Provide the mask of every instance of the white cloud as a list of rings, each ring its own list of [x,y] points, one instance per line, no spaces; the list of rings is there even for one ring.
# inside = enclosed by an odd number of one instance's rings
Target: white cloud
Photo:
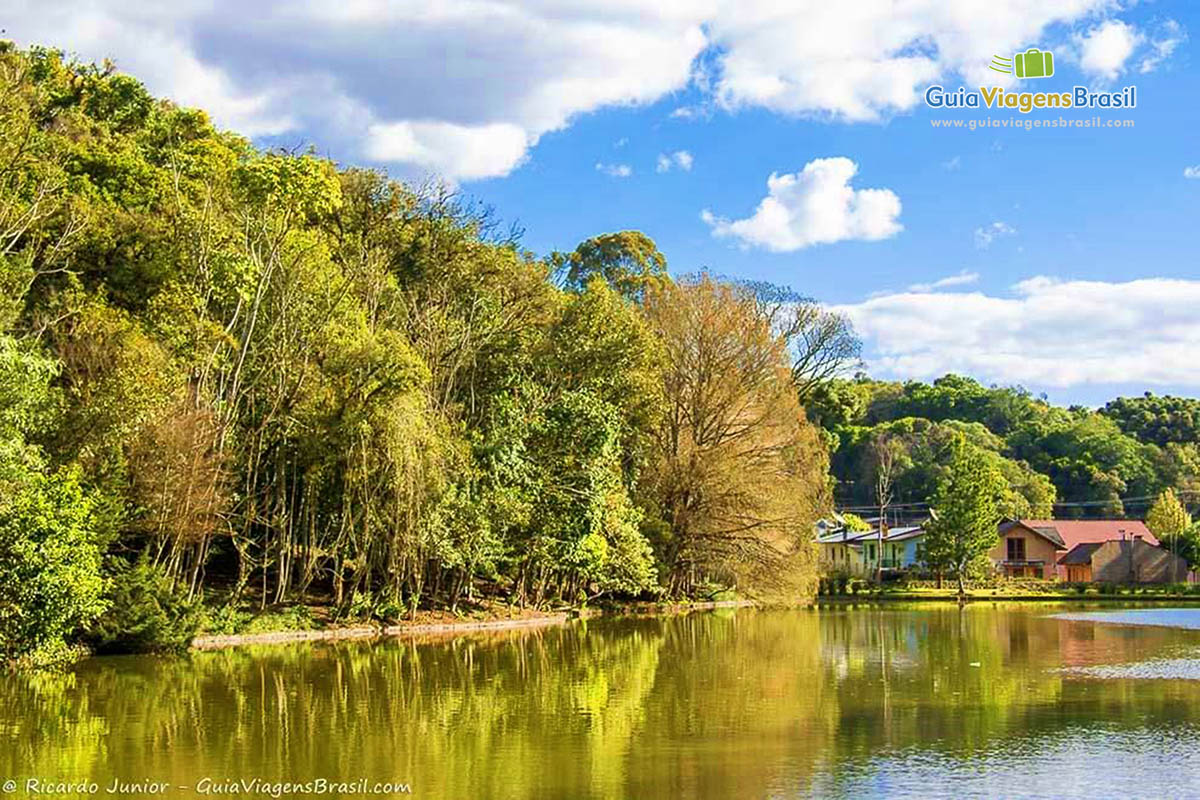
[[[1159,33],[1150,43],[1150,52],[1143,57],[1139,66],[1139,72],[1144,73],[1152,72],[1164,61],[1171,56],[1181,43],[1187,39],[1186,31],[1177,21],[1168,19],[1160,27]]]
[[[1183,177],[1190,179],[1196,179],[1200,178],[1200,165],[1186,166],[1183,171]]]
[[[957,155],[941,163],[942,168],[947,171],[956,171],[960,169],[961,165],[961,156]]]
[[[336,2],[261,0],[248,15],[245,4],[227,0],[180,0],[166,3],[9,0],[4,9],[4,28],[17,42],[57,45],[86,59],[114,58],[119,67],[145,80],[153,92],[208,109],[219,124],[253,136],[286,135],[288,145],[307,141],[346,160],[375,159],[413,172],[436,170],[449,179],[470,180],[504,175],[521,165],[542,137],[597,109],[653,103],[690,86],[696,93],[672,117],[707,117],[715,109],[758,107],[782,113],[852,121],[881,119],[916,106],[923,85],[934,80],[996,80],[986,66],[991,56],[1039,42],[1051,26],[1102,26],[1117,6],[1112,0],[907,0],[903,3],[754,0],[502,0],[340,0]],[[1179,25],[1164,23],[1138,68],[1153,69],[1184,37]]]
[[[988,225],[976,228],[974,232],[974,238],[975,246],[980,249],[986,249],[998,238],[1015,235],[1017,230],[1003,221],[996,221]]]
[[[597,162],[595,166],[596,171],[600,172],[610,177],[619,178],[629,178],[633,173],[632,167],[626,164],[612,164]]]
[[[377,161],[406,162],[419,164],[443,174],[466,180],[490,177],[507,174],[525,158],[527,142],[525,131],[519,126],[500,123],[476,126],[466,126],[434,121],[404,122],[370,125],[365,144],[367,157]]]
[[[1080,65],[1083,70],[1106,80],[1115,80],[1123,70],[1126,62],[1145,38],[1131,25],[1115,19],[1105,21],[1086,32],[1075,36],[1075,41],[1078,48]]]
[[[694,159],[691,153],[685,150],[680,150],[670,154],[660,153],[657,158],[656,165],[656,172],[663,173],[670,171],[673,167],[685,171],[690,171],[694,163]]]
[[[683,0],[550,3],[537,0],[449,0],[437,3],[373,0],[306,2],[263,0],[248,15],[245,4],[227,0],[183,0],[168,3],[10,0],[3,14],[7,35],[24,44],[38,43],[62,47],[88,60],[112,57],[120,68],[144,80],[153,92],[209,110],[219,124],[252,135],[287,134],[289,143],[307,140],[348,160],[368,159],[405,165],[410,172],[435,171],[447,178],[468,180],[503,175],[517,167],[543,134],[566,127],[576,115],[605,107],[650,103],[689,84],[693,62],[707,45],[702,23],[712,6]]]
[[[1012,0],[1008,2],[912,0],[903,3],[802,1],[787,3],[723,3],[710,26],[711,36],[721,50],[715,65],[714,85],[721,101],[730,107],[759,106],[788,114],[827,116],[849,120],[873,120],[916,106],[925,84],[959,74],[969,85],[1005,79],[986,67],[992,54],[1007,54],[1039,41],[1048,25],[1078,21],[1112,6],[1109,0]]]
[[[980,276],[978,272],[970,272],[965,269],[956,274],[945,277],[929,283],[920,283],[909,286],[908,292],[929,292],[941,288],[973,284],[979,281]]]
[[[767,180],[768,192],[751,217],[732,221],[717,217],[705,209],[700,217],[712,227],[713,236],[734,238],[744,245],[762,247],[775,252],[789,252],[815,245],[848,240],[876,240],[890,237],[903,230],[898,218],[902,207],[898,196],[889,189],[853,189],[849,183],[858,170],[857,164],[844,156],[812,160],[799,173],[779,175],[773,172]]]
[[[1200,317],[1193,312],[1200,302],[1200,280],[1152,278],[1123,282],[1063,281],[1037,276],[1014,285],[1011,296],[993,296],[981,292],[929,293],[905,292],[873,297],[858,304],[833,307],[847,314],[868,343],[868,364],[874,375],[910,378],[931,378],[951,371],[970,374],[987,381],[1066,387],[1092,383],[1133,383],[1200,387],[1200,361],[1194,357],[1200,346]]]

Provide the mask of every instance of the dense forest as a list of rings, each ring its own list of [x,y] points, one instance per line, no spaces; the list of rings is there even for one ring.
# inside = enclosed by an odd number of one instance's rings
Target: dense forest
[[[896,516],[921,516],[946,470],[956,438],[964,439],[977,460],[990,464],[1003,476],[1005,487],[999,509],[1009,517],[1143,517],[1157,495],[1169,488],[1186,500],[1195,499],[1200,485],[1200,400],[1152,395],[1117,399],[1098,409],[1057,407],[1018,388],[986,387],[969,378],[950,374],[932,382],[883,382],[860,376],[821,383],[806,405],[811,419],[823,427],[830,439],[837,500],[842,507],[868,512],[883,505],[893,505]]]
[[[612,597],[696,596],[724,589],[805,597],[814,584],[813,522],[831,509],[826,439],[801,410],[801,396],[826,379],[843,340],[843,322],[789,291],[696,275],[672,279],[654,242],[636,231],[600,235],[569,252],[534,255],[489,212],[440,187],[414,187],[302,152],[262,151],[240,136],[215,129],[204,113],[152,98],[138,81],[105,65],[74,64],[55,51],[0,45],[0,586],[0,660],[48,663],[69,658],[84,645],[111,652],[185,645],[203,615],[248,602],[260,607],[317,599],[345,617],[395,619],[424,607],[459,608],[484,596],[537,607]]]

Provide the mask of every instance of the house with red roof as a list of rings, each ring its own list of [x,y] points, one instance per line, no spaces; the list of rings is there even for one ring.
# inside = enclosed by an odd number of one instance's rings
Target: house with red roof
[[[1064,580],[1073,582],[1154,583],[1185,581],[1188,575],[1187,564],[1182,558],[1165,550],[1141,520],[1015,520],[1009,519],[1000,522],[998,543],[988,555],[998,570],[1008,577],[1027,577]]]

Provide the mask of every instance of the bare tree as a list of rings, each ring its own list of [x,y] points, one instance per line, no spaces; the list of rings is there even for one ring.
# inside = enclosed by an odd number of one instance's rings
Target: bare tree
[[[817,387],[839,375],[861,366],[862,343],[847,316],[824,308],[813,298],[802,295],[788,287],[757,281],[734,281],[740,286],[752,292],[771,328],[783,341],[791,359],[791,378],[801,404],[805,404]]]
[[[877,532],[876,576],[877,580],[882,580],[883,556],[887,511],[892,501],[895,481],[910,465],[908,450],[902,437],[892,433],[882,432],[875,435],[868,446],[867,453],[869,473],[872,479],[876,502],[879,508],[879,521]]]
[[[791,375],[801,403],[805,403],[818,386],[845,371],[860,365],[862,344],[846,315],[825,310],[813,300],[805,299],[794,306],[785,334],[789,341],[793,357]]]

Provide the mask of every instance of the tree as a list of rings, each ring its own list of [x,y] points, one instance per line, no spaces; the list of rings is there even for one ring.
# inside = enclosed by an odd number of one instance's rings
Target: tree
[[[869,531],[873,528],[863,518],[856,514],[849,512],[843,512],[841,515],[845,530],[852,532],[864,532]]]
[[[1200,440],[1200,400],[1173,396],[1157,396],[1147,391],[1142,397],[1130,398],[1118,398],[1109,402],[1101,409],[1100,413],[1116,422],[1122,430],[1144,442],[1153,443],[1164,447],[1171,443],[1187,444]]]
[[[825,309],[815,299],[803,295],[791,288],[762,281],[737,280],[736,284],[752,292],[760,306],[760,311],[773,331],[782,338],[791,359],[791,378],[801,404],[807,406],[815,393],[839,375],[860,364],[862,343],[847,315]]]
[[[1200,565],[1200,524],[1193,524],[1186,529],[1176,533],[1169,533],[1157,534],[1162,547],[1184,559],[1191,569],[1197,569]]]
[[[834,377],[859,364],[862,351],[862,342],[854,330],[849,318],[842,314],[826,310],[813,300],[805,298],[795,304],[784,328],[784,334],[792,354],[791,377],[801,403],[806,404],[817,389]]]
[[[886,521],[888,508],[892,502],[894,486],[898,476],[912,465],[905,442],[901,437],[888,433],[882,433],[875,436],[871,441],[867,451],[868,467],[873,493],[873,498],[879,510],[879,523],[877,531],[877,543],[876,580],[882,580],[884,538],[887,525]]]
[[[663,343],[665,414],[659,428],[645,486],[656,512],[669,526],[671,538],[662,552],[671,592],[689,592],[705,579],[720,579],[785,594],[808,592],[813,576],[812,525],[829,507],[826,454],[819,432],[805,420],[792,387],[785,340],[773,330],[751,291],[700,276],[648,294],[646,316]]]
[[[73,658],[70,640],[75,631],[104,610],[101,559],[105,543],[96,509],[97,497],[82,487],[78,468],[51,469],[39,448],[26,441],[26,435],[46,430],[52,425],[53,404],[50,383],[57,371],[54,362],[0,334],[0,452],[0,665],[19,661],[34,666],[54,665]]]
[[[1191,527],[1192,519],[1172,489],[1166,489],[1157,496],[1146,517],[1146,525],[1157,538],[1180,534]]]
[[[594,237],[580,243],[571,254],[553,253],[549,261],[565,288],[571,291],[583,291],[594,277],[599,277],[628,299],[641,302],[648,291],[661,287],[670,281],[666,260],[651,238],[639,231],[623,231]]]
[[[940,483],[931,501],[933,511],[924,539],[926,561],[931,566],[948,570],[957,579],[959,596],[965,596],[965,577],[970,567],[997,543],[999,516],[996,499],[1003,489],[1002,479],[993,467],[974,457],[963,439],[959,439],[954,445],[947,475]]]

